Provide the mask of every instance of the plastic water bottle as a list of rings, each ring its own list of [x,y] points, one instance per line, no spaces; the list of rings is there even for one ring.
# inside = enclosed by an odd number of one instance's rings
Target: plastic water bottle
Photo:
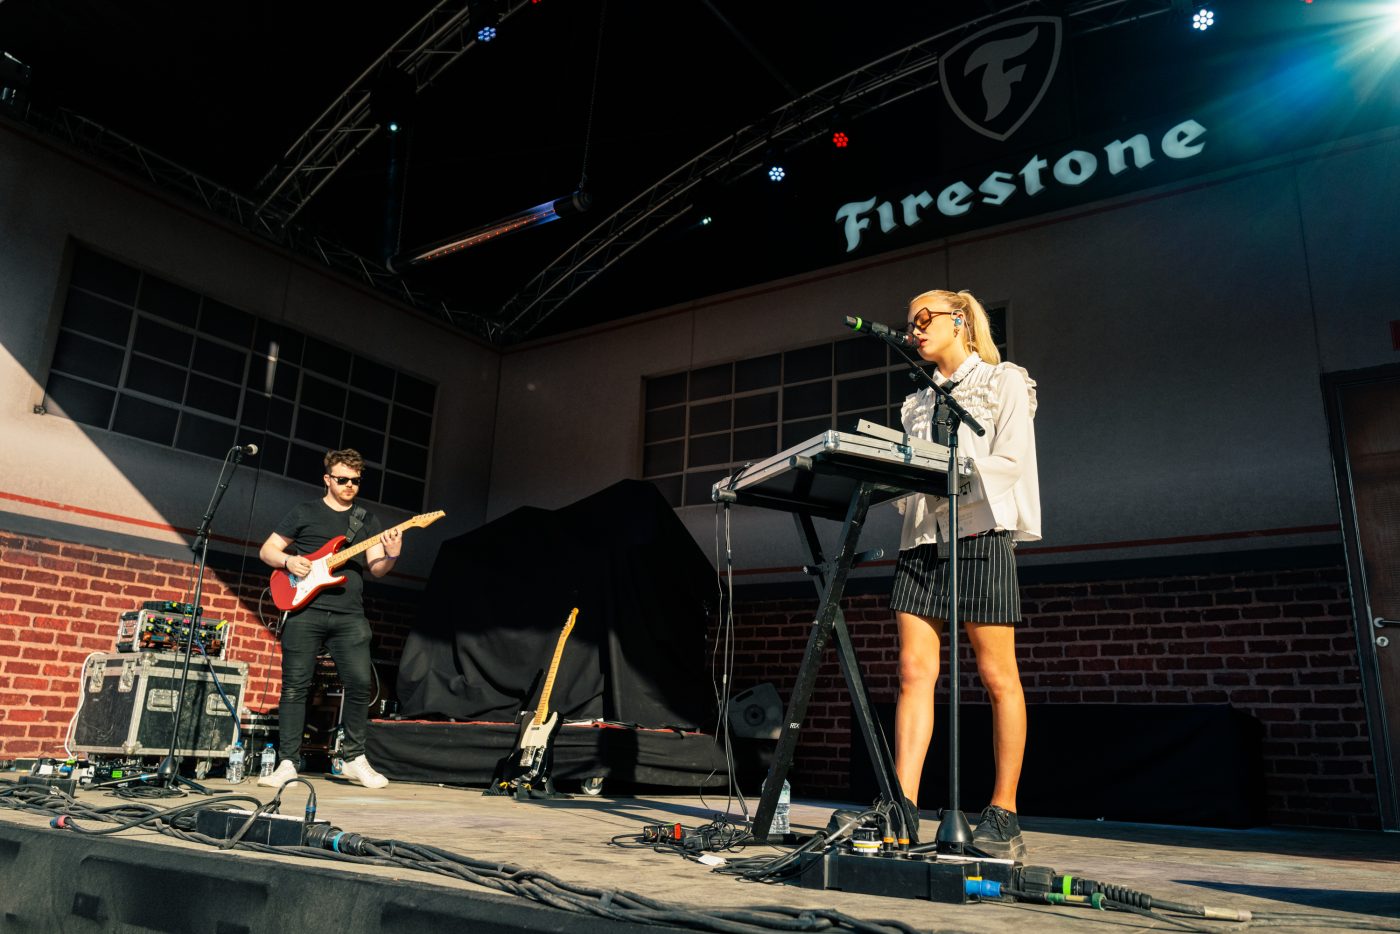
[[[241,783],[244,779],[245,755],[242,743],[240,741],[235,743],[230,753],[226,769],[226,778],[231,783]]]
[[[267,743],[263,749],[260,756],[260,776],[264,777],[272,775],[276,767],[276,759],[277,755],[273,744]]]
[[[769,831],[770,835],[787,835],[790,831],[790,784],[784,779]]]

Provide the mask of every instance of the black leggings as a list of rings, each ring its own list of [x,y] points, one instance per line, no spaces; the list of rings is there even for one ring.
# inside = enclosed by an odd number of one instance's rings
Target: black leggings
[[[330,612],[312,607],[289,618],[281,636],[282,664],[282,684],[279,705],[279,760],[289,760],[298,765],[306,717],[307,696],[314,677],[317,657],[324,645],[334,661],[338,678],[344,688],[345,698],[342,723],[344,738],[341,754],[348,761],[364,753],[372,679],[370,652],[371,629],[363,614]]]

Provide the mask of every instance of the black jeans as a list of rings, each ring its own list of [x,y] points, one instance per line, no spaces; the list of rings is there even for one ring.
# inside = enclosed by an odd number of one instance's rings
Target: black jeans
[[[298,763],[306,718],[307,697],[315,672],[317,657],[323,646],[329,651],[345,693],[342,723],[344,738],[341,755],[348,761],[364,753],[372,678],[370,654],[371,629],[363,614],[332,612],[312,607],[289,618],[281,636],[282,664],[282,685],[279,706],[279,759]]]

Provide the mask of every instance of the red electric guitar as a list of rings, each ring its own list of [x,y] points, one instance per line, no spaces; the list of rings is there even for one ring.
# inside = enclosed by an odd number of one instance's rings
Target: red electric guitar
[[[343,551],[339,550],[345,541],[345,536],[337,536],[306,558],[313,564],[306,577],[296,577],[284,569],[275,570],[271,576],[270,588],[273,601],[280,611],[293,611],[303,609],[322,589],[339,585],[345,581],[345,575],[334,576],[333,572],[344,563],[379,543],[385,533],[382,532]],[[393,530],[404,530],[411,527],[423,528],[443,517],[446,512],[440,511],[419,515],[395,526]]]

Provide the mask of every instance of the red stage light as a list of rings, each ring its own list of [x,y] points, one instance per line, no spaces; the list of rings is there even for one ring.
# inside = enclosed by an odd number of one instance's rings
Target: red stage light
[[[849,143],[849,138],[843,131],[836,131],[832,137],[832,143],[837,148],[846,148]]]

